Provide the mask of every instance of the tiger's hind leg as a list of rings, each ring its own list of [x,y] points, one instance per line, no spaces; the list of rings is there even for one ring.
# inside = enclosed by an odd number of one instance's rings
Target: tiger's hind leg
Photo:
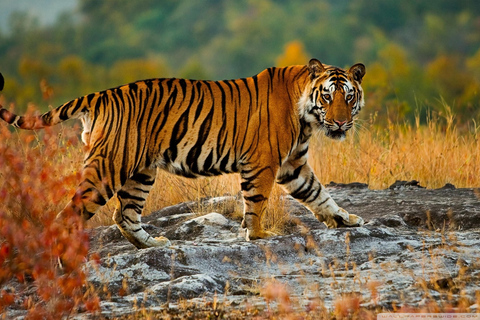
[[[133,175],[117,193],[119,203],[114,213],[113,218],[122,234],[134,245],[138,248],[161,247],[170,245],[169,239],[163,237],[154,238],[144,230],[141,224],[141,214],[143,210],[145,202],[149,192],[153,186],[155,179],[156,169],[145,169]]]
[[[69,219],[74,213],[80,216],[85,220],[89,220],[97,212],[99,208],[106,204],[109,199],[113,196],[116,191],[112,185],[110,180],[106,178],[107,176],[106,171],[101,169],[104,168],[103,159],[92,157],[89,161],[85,163],[82,173],[82,181],[76,191],[72,199],[62,211],[57,215],[57,219],[62,220]]]
[[[82,180],[73,198],[61,212],[57,215],[57,219],[61,220],[65,223],[72,223],[69,220],[73,213],[80,216],[85,220],[90,219],[98,210],[102,206],[117,192],[119,203],[113,217],[123,235],[133,244],[138,248],[143,248],[155,246],[165,246],[169,244],[168,239],[161,237],[156,239],[150,236],[141,226],[141,213],[148,193],[152,187],[155,179],[155,169],[151,170],[144,170],[134,175],[126,181],[123,187],[119,186],[114,187],[112,184],[112,179],[108,179],[109,173],[104,169],[108,167],[104,163],[105,159],[101,157],[89,157],[84,167],[82,175]]]

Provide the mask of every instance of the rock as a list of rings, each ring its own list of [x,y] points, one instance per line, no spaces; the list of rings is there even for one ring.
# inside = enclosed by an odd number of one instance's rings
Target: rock
[[[243,206],[243,201],[240,193],[235,196],[226,196],[214,198],[205,198],[198,201],[193,201],[182,203],[164,208],[155,212],[148,216],[143,218],[143,222],[149,222],[159,217],[163,218],[169,216],[187,213],[202,211],[206,209],[224,214],[230,214],[238,208]]]
[[[442,187],[438,189],[441,190],[453,190],[457,188],[452,184],[448,183],[447,183]]]
[[[396,190],[404,188],[426,188],[419,185],[419,181],[414,180],[408,181],[404,181],[396,180],[389,188],[389,189]]]
[[[194,204],[176,206],[159,211],[148,218],[152,233],[169,237],[173,244],[171,248],[138,250],[131,246],[127,252],[118,242],[107,250],[95,247],[99,236],[115,232],[110,226],[92,236],[93,249],[102,251],[102,278],[92,273],[90,280],[96,287],[106,283],[117,289],[126,278],[130,295],[116,299],[117,308],[128,308],[133,300],[140,301],[147,306],[156,306],[169,300],[173,304],[177,298],[192,299],[221,294],[231,303],[248,298],[250,304],[261,305],[265,303],[262,297],[250,293],[273,277],[287,285],[291,295],[306,301],[319,295],[327,306],[331,307],[336,298],[350,287],[366,301],[371,300],[371,291],[367,285],[358,286],[354,283],[378,283],[378,303],[385,308],[392,308],[391,304],[417,306],[425,302],[425,294],[438,298],[447,292],[457,297],[463,296],[475,301],[480,275],[470,276],[471,282],[460,280],[467,272],[459,269],[477,270],[480,245],[480,202],[472,189],[443,188],[435,190],[427,190],[413,182],[398,182],[389,190],[370,190],[361,185],[353,187],[330,183],[331,195],[346,209],[365,218],[368,222],[364,227],[348,229],[327,229],[303,206],[287,195],[284,200],[293,221],[303,228],[292,228],[292,234],[249,242],[243,241],[239,221],[228,219],[228,212],[212,213],[200,217],[189,212]],[[105,277],[111,269],[117,270],[110,277]],[[239,201],[235,196],[227,201]],[[130,246],[125,239],[122,245]],[[117,240],[117,235],[107,239]]]
[[[375,218],[367,223],[368,225],[373,226],[377,226],[382,227],[380,226],[385,226],[393,228],[407,227],[407,225],[405,221],[399,216],[394,214],[385,214],[387,215],[381,217]]]
[[[343,188],[360,189],[364,189],[368,188],[368,184],[356,182],[346,184],[342,183],[335,183],[333,181],[326,185],[327,188]]]
[[[262,288],[272,281],[286,286],[296,309],[305,310],[311,301],[319,298],[330,311],[339,297],[351,293],[359,297],[363,307],[372,309],[383,308],[389,310],[394,305],[416,307],[435,301],[465,301],[471,304],[471,310],[477,310],[476,297],[480,283],[480,202],[473,189],[459,189],[445,188],[430,190],[418,187],[418,183],[386,190],[344,187],[334,184],[330,193],[347,211],[362,216],[367,222],[363,227],[355,228],[326,229],[307,209],[287,195],[284,200],[293,225],[290,234],[248,242],[244,240],[239,221],[230,214],[240,206],[238,197],[213,198],[163,209],[145,218],[144,228],[153,235],[168,236],[172,243],[171,247],[138,250],[122,237],[115,226],[101,227],[91,230],[91,251],[100,253],[100,265],[90,261],[84,266],[89,272],[89,282],[102,293],[102,316],[129,315],[139,304],[148,310],[159,312],[167,306],[172,310],[186,304],[199,305],[216,302],[215,294],[221,297],[223,305],[236,310],[251,308],[267,309]],[[192,211],[207,204],[217,206],[218,211],[201,216]]]

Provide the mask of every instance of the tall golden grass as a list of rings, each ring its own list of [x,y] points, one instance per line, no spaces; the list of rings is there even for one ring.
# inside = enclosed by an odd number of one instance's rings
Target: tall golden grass
[[[463,188],[480,186],[480,144],[479,140],[480,128],[473,119],[469,124],[456,125],[454,115],[446,105],[444,114],[431,114],[425,119],[425,123],[421,125],[420,116],[416,118],[415,124],[401,123],[388,123],[387,127],[379,127],[370,122],[364,121],[362,125],[357,127],[356,132],[341,143],[324,138],[314,139],[310,150],[311,158],[311,164],[322,182],[326,183],[332,181],[345,183],[357,181],[367,183],[371,189],[384,189],[397,180],[418,180],[424,186],[428,188],[438,188],[443,186],[447,183]]]

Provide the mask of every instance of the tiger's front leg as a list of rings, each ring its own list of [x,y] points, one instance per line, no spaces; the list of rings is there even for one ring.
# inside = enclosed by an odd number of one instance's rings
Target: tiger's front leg
[[[244,217],[242,223],[242,228],[246,228],[246,241],[257,239],[264,238],[274,235],[272,233],[264,231],[261,225],[262,217],[266,211],[269,196],[273,187],[275,179],[275,174],[273,173],[277,170],[270,167],[254,167],[241,170],[241,187],[244,200]]]
[[[323,222],[328,228],[349,227],[361,226],[365,223],[362,218],[354,214],[350,214],[345,210],[337,205],[314,174],[305,157],[294,161],[287,161],[281,168],[277,177],[277,183],[283,185],[291,195],[305,205],[314,215],[319,221]]]

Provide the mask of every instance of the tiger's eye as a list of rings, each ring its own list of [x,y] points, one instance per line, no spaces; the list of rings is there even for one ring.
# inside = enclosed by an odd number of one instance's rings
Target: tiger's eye
[[[329,101],[331,97],[329,94],[324,94],[323,97],[324,100]]]

